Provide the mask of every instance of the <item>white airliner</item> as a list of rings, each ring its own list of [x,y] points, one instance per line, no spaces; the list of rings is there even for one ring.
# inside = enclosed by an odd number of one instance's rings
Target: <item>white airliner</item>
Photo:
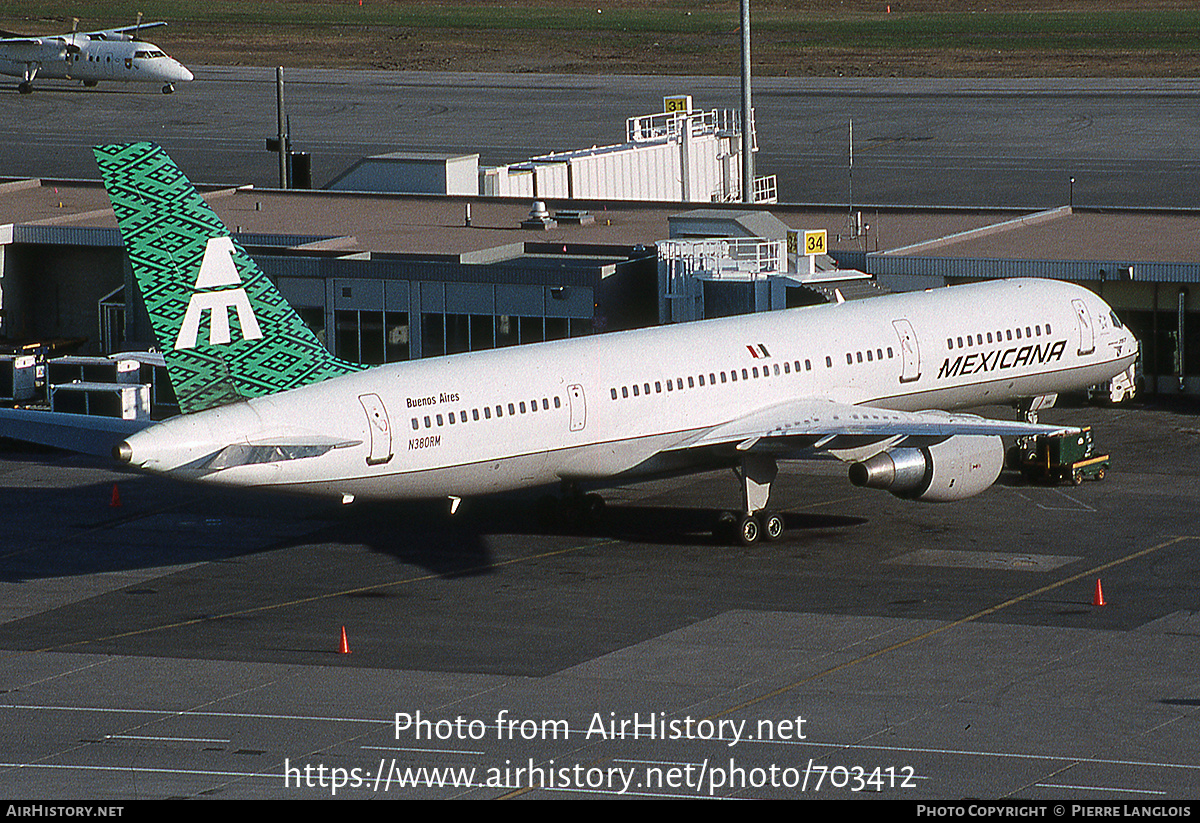
[[[140,39],[140,31],[168,25],[161,21],[114,29],[47,36],[27,36],[0,32],[0,73],[22,78],[17,89],[23,94],[32,93],[35,77],[78,80],[86,86],[96,86],[100,81],[161,83],[163,93],[173,93],[175,83],[193,80],[193,73],[153,44]]]
[[[724,514],[720,532],[746,543],[780,536],[784,520],[767,506],[778,459],[832,455],[851,463],[850,480],[917,500],[949,502],[980,493],[996,480],[1005,457],[1000,435],[1024,436],[1063,428],[949,413],[953,409],[1083,389],[1125,370],[1137,356],[1138,343],[1099,296],[1076,285],[1044,279],[998,281],[398,363],[368,369],[333,359],[307,330],[162,150],[147,143],[96,149],[130,258],[185,413],[129,435],[114,448],[115,457],[139,469],[194,481],[352,499],[450,498],[558,484],[572,490],[594,483],[731,467],[742,484],[742,511]]]

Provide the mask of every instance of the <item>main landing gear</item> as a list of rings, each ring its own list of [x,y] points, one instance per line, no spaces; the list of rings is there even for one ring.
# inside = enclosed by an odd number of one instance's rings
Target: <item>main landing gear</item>
[[[734,470],[742,484],[743,496],[743,512],[722,512],[713,531],[718,541],[737,543],[748,546],[761,540],[774,541],[781,537],[785,528],[782,516],[767,509],[771,484],[777,475],[777,465],[774,458],[760,455],[747,455]]]

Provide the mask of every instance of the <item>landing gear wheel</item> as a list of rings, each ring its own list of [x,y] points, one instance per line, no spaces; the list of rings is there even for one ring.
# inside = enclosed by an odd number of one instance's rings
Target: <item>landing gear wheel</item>
[[[33,91],[33,85],[29,82],[21,82],[18,86],[19,93],[24,95],[29,94]]]
[[[755,543],[761,535],[762,530],[757,519],[751,515],[744,515],[740,521],[738,531],[738,538],[741,544],[745,546],[749,546]]]
[[[165,84],[162,88],[162,94],[170,94],[174,92],[174,88],[173,84]]]
[[[776,513],[770,512],[766,512],[761,514],[763,533],[764,538],[768,541],[777,541],[782,535],[785,528],[782,516]]]

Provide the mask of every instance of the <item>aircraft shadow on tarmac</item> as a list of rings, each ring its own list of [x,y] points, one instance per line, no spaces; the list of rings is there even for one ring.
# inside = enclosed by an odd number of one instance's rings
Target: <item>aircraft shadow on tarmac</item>
[[[607,539],[653,545],[726,546],[712,535],[719,511],[707,508],[610,504],[594,518],[582,519],[544,508],[544,502],[506,497],[470,499],[452,516],[444,501],[360,502],[351,506],[257,493],[235,492],[187,486],[131,475],[118,484],[102,483],[70,488],[28,488],[13,492],[3,515],[12,525],[0,545],[0,582],[75,576],[211,562],[323,543],[360,546],[443,577],[488,574],[494,565],[491,547],[493,535],[524,535],[545,541],[547,550],[562,546],[562,540]],[[780,543],[793,543],[829,530],[862,525],[866,519],[826,514],[784,512],[786,531]]]
[[[466,501],[458,513],[450,516],[443,505],[424,503],[365,504],[348,511],[323,534],[335,540],[363,544],[372,550],[445,576],[488,573],[492,562],[488,548],[490,535],[524,535],[545,540],[547,549],[552,550],[564,540],[601,539],[653,545],[726,546],[712,535],[720,511],[704,508],[632,505],[609,505],[591,519],[548,508],[543,501],[501,497]],[[842,529],[867,523],[863,518],[811,513],[783,513],[787,531],[780,542],[792,542],[829,529]]]

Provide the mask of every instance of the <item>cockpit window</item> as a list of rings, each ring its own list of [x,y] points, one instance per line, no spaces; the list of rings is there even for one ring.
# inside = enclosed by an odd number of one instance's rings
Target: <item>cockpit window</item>
[[[1119,319],[1114,311],[1110,311],[1110,317],[1112,321],[1114,328],[1120,329],[1123,328],[1123,325]]]
[[[149,59],[165,57],[166,55],[162,51],[156,50],[140,50],[135,52],[135,58],[144,58]]]

